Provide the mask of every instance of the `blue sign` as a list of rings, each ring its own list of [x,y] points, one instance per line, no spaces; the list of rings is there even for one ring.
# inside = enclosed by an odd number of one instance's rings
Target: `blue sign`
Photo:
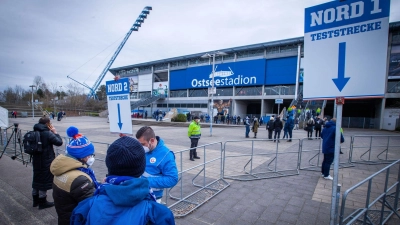
[[[266,63],[266,85],[274,85],[291,84],[295,84],[296,82],[297,59],[297,56],[295,57],[278,58],[274,59],[268,59]]]
[[[304,99],[333,99],[337,97],[355,98],[366,97],[383,97],[385,93],[389,23],[390,0],[347,0],[345,1],[334,1],[305,9],[304,40],[304,69],[307,73],[304,83],[303,92]]]
[[[107,81],[106,84],[106,91],[107,95],[113,95],[128,94],[130,86],[129,85],[129,80],[128,78],[124,78],[116,81]]]
[[[265,71],[266,59],[261,59],[257,60],[245,61],[237,62],[215,64],[214,87],[250,86],[263,85],[265,81]],[[174,70],[170,72],[170,89],[172,90],[187,89],[212,87],[212,65],[208,65],[178,70]]]

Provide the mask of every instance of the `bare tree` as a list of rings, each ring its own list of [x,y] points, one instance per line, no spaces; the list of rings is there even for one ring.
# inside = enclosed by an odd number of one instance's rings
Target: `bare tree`
[[[43,78],[40,76],[35,76],[34,81],[33,79],[33,84],[36,85],[37,89],[42,89],[43,84],[45,83]]]

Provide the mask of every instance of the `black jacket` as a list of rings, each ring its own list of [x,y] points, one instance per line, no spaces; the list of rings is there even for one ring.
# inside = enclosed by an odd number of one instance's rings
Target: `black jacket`
[[[63,143],[62,138],[57,134],[52,133],[46,125],[38,123],[34,125],[34,131],[39,131],[42,144],[42,154],[33,155],[32,157],[33,175],[32,188],[44,191],[52,189],[53,177],[52,173],[50,171],[50,166],[55,157],[55,153],[52,145],[61,146]]]
[[[266,129],[271,131],[274,130],[274,120],[269,120],[267,124]]]
[[[282,130],[283,126],[283,125],[282,121],[278,118],[276,118],[274,122],[274,127],[275,131],[279,131]]]

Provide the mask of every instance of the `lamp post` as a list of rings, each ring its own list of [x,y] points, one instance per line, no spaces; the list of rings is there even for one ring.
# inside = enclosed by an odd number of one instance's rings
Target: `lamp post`
[[[55,97],[54,99],[50,99],[53,101],[54,107],[53,111],[53,115],[55,115],[56,111],[55,102]]]
[[[215,57],[218,56],[222,56],[227,55],[227,53],[219,51],[212,53],[207,53],[204,55],[200,57],[203,58],[212,58],[212,73],[211,90],[211,101],[210,106],[211,110],[210,125],[210,136],[212,136],[212,126],[214,117],[213,114],[214,113],[213,106],[213,100],[214,92],[216,93],[214,88],[214,84],[215,66]]]
[[[36,87],[35,85],[29,85],[31,86],[28,86],[32,88],[32,103],[31,101],[32,107],[32,118],[34,121],[34,105],[33,92],[33,88]]]
[[[278,94],[279,96],[279,98],[280,100],[281,88],[290,88],[286,86],[278,85],[280,86],[276,86],[273,88],[279,88]],[[280,110],[280,103],[278,103],[278,112],[277,116],[279,116]]]
[[[60,100],[62,100],[62,86],[58,86],[60,87]]]

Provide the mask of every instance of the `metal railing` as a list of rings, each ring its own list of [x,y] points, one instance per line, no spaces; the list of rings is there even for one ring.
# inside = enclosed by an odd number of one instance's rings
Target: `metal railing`
[[[351,137],[351,143],[350,147],[351,149],[349,158],[351,163],[358,163],[375,164],[390,163],[398,159],[393,153],[394,152],[398,153],[400,150],[400,135],[392,135],[388,136],[384,135],[356,135]],[[359,156],[358,160],[354,159]]]
[[[322,149],[322,139],[318,137],[316,138],[305,138],[301,139],[299,152],[299,169],[302,170],[321,171],[322,161],[321,156],[323,156]],[[341,144],[341,151],[344,154],[340,154],[339,163],[339,168],[353,167],[349,159],[351,152],[349,147],[344,144]]]
[[[227,179],[246,181],[279,177],[295,175],[299,175],[298,165],[299,155],[299,151],[298,151],[300,143],[299,139],[293,139],[290,144],[283,140],[278,140],[276,143],[271,140],[261,139],[256,140],[242,141],[226,141],[224,144],[223,167],[222,176]],[[230,160],[234,158],[241,158],[240,162],[244,164],[239,165],[237,160]],[[285,147],[280,148],[281,145]]]
[[[400,217],[398,205],[400,189],[400,160],[398,160],[389,165],[360,182],[343,193],[342,200],[339,223],[340,225],[347,224],[378,224],[382,225],[386,223],[394,213],[399,219]],[[359,189],[363,189],[359,191],[365,194],[365,206],[354,211],[344,218],[346,207],[346,202],[350,194],[357,191]],[[375,192],[372,183],[373,179],[381,179],[384,175],[384,184],[383,191]],[[399,168],[393,174],[392,170],[396,170],[396,166],[399,166]],[[366,192],[365,191],[365,185],[367,185]],[[358,194],[358,200],[360,197]]]
[[[197,148],[198,155],[202,157],[201,162],[194,165],[190,164],[187,166],[183,161],[189,153],[190,149],[185,149],[174,153],[179,159],[178,167],[179,169],[179,180],[177,185],[167,190],[167,194],[165,199],[167,204],[175,217],[182,217],[187,215],[208,201],[222,191],[227,188],[230,184],[223,179],[222,175],[222,157],[223,153],[222,146],[222,142],[217,142],[199,146]],[[168,205],[168,196],[175,201],[172,205]]]

